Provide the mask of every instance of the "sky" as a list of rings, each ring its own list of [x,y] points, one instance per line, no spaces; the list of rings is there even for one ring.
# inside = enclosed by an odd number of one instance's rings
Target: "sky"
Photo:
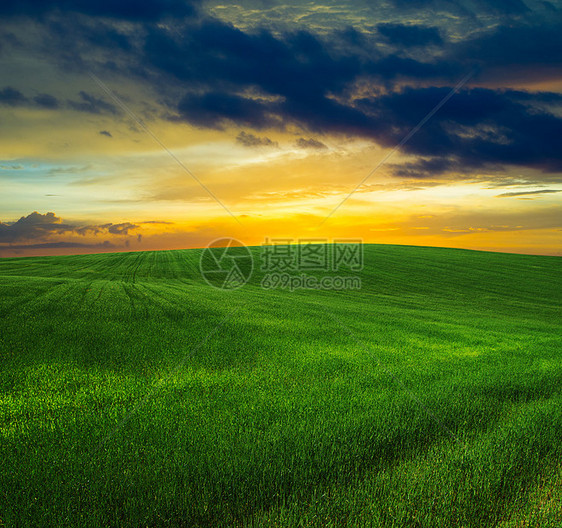
[[[360,239],[365,242],[450,247],[562,256],[562,2],[526,0],[299,1],[247,0],[231,3],[197,0],[99,0],[4,0],[0,5],[0,257],[204,247],[216,238],[233,237],[250,246],[279,241]]]

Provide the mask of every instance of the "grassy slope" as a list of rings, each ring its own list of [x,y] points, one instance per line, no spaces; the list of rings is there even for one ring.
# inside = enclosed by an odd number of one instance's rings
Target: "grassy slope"
[[[212,289],[198,277],[199,250],[1,260],[0,267],[0,518],[6,526],[394,526],[398,527],[561,526],[562,441],[561,258],[394,246],[366,246],[361,292],[262,291],[258,272],[248,286],[231,293]]]

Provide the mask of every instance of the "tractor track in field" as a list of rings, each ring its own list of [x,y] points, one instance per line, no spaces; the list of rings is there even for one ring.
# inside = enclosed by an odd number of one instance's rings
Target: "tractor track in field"
[[[153,302],[168,318],[172,319],[176,319],[178,313],[184,314],[185,313],[180,311],[174,312],[172,308],[177,308],[176,304],[163,294],[145,284],[142,284],[142,288],[146,289],[150,294],[152,298]]]
[[[136,277],[139,269],[143,260],[144,260],[142,252],[139,252],[136,257],[136,258],[131,264],[130,268],[134,268],[133,269],[129,277],[128,276],[128,281],[132,283],[136,283]],[[129,279],[130,276],[130,281]]]
[[[91,304],[93,305],[97,303],[100,299],[104,291],[107,286],[107,282],[104,282],[104,283],[101,287],[96,297],[92,302]]]
[[[199,252],[120,253],[1,264],[0,355],[7,368],[0,372],[0,388],[6,401],[2,451],[8,471],[0,472],[9,493],[0,495],[8,505],[10,518],[0,515],[7,525],[94,525],[101,522],[141,525],[164,521],[210,526],[229,521],[250,524],[298,523],[301,518],[324,525],[405,524],[418,522],[419,526],[495,526],[510,521],[521,505],[543,508],[544,501],[532,495],[545,481],[550,494],[550,467],[558,468],[562,434],[559,308],[562,301],[558,268],[536,271],[511,257],[451,253],[448,265],[444,250],[392,248],[382,251],[366,248],[366,267],[360,292],[262,290],[253,283],[233,295],[206,287],[197,266]],[[161,482],[162,494],[153,495],[156,481]],[[556,493],[544,509],[555,507]]]
[[[131,311],[133,319],[137,321],[137,312],[136,305],[135,301],[126,284],[126,283],[122,282],[121,285],[123,289],[124,292],[129,299],[131,307]]]
[[[149,319],[149,313],[148,304],[149,298],[141,293],[137,285],[133,283],[122,283],[123,290],[130,300],[132,313],[135,320],[137,320],[142,314],[145,320]]]
[[[62,280],[53,285],[39,293],[34,292],[31,296],[22,301],[18,300],[12,303],[0,312],[0,318],[3,318],[13,312],[13,308],[18,308],[18,311],[32,303],[36,303],[53,292],[53,289],[58,287],[69,283],[69,280]]]

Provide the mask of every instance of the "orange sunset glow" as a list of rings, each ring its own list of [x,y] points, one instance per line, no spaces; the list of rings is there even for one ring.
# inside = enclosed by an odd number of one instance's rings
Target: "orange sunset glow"
[[[306,3],[291,5],[292,15],[265,34],[268,12],[252,10],[252,4],[228,7],[209,2],[195,18],[177,20],[177,31],[108,15],[98,18],[75,12],[76,27],[51,39],[49,24],[19,14],[5,20],[6,34],[20,35],[4,42],[0,59],[5,76],[0,91],[1,134],[0,177],[2,184],[0,251],[1,257],[202,247],[218,237],[232,236],[246,244],[259,245],[270,239],[360,239],[364,242],[452,247],[511,252],[561,255],[562,159],[554,136],[561,127],[559,112],[562,96],[559,69],[513,56],[495,57],[485,47],[504,30],[507,47],[521,17],[511,13],[511,29],[498,24],[503,17],[480,11],[464,26],[444,17],[427,27],[407,11],[385,9],[382,23],[374,29],[375,14],[368,10],[325,11]],[[99,34],[66,54],[65,40],[85,38],[85,30]],[[102,35],[110,30],[122,40],[112,49]],[[189,28],[208,46],[180,35]],[[189,59],[190,48],[198,49],[203,57]],[[230,70],[218,57],[230,53]],[[547,15],[539,10],[533,15],[542,20]],[[25,35],[22,27],[35,28]]]

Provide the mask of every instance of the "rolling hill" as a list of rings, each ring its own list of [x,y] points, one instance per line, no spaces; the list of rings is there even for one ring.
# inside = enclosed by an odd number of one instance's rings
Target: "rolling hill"
[[[145,252],[0,260],[0,526],[39,526],[200,527],[237,526],[509,527],[562,525],[562,268],[561,258],[421,247],[365,245],[360,290],[267,290],[259,286],[264,274],[257,266],[249,283],[231,292],[210,287],[199,273],[200,250]]]

